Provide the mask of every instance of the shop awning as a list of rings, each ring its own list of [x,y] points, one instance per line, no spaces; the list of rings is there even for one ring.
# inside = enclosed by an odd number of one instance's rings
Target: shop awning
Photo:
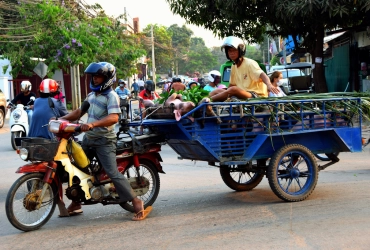
[[[330,41],[335,39],[340,36],[341,36],[345,33],[347,32],[345,31],[341,32],[340,32],[324,37],[324,43],[328,43]]]

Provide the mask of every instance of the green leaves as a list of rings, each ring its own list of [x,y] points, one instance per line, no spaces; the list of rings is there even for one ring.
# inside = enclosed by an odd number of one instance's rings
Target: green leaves
[[[98,16],[90,18],[86,16],[83,11],[79,11],[69,7],[67,2],[65,7],[53,1],[27,2],[28,1],[13,6],[21,18],[17,19],[16,28],[8,31],[8,35],[12,34],[22,35],[32,33],[27,41],[18,40],[14,42],[7,42],[6,38],[0,38],[3,46],[3,56],[11,61],[12,65],[12,74],[15,78],[19,72],[26,74],[31,74],[38,61],[31,60],[31,58],[45,59],[44,63],[48,65],[49,75],[53,74],[54,70],[62,68],[67,69],[71,66],[81,64],[85,66],[94,61],[108,61],[116,66],[118,74],[123,77],[137,73],[136,64],[137,59],[144,55],[145,53],[135,35],[127,36],[124,33],[125,28],[121,25],[116,25],[120,22],[112,18],[108,18],[103,12],[98,12]]]
[[[185,101],[190,101],[197,105],[203,98],[208,97],[210,92],[201,88],[200,86],[196,86],[191,89],[187,89],[183,91],[177,91],[176,93],[183,95],[182,96],[182,100]],[[158,99],[158,103],[161,104],[163,104],[168,98],[170,96],[174,93],[176,92],[173,89],[169,92],[164,92],[160,94],[161,99]]]

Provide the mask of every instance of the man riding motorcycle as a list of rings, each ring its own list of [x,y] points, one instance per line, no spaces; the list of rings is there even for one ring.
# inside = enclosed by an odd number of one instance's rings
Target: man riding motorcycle
[[[99,62],[97,63],[92,63],[86,68],[85,73],[92,76],[90,87],[92,91],[85,99],[91,104],[87,112],[88,116],[87,123],[81,125],[81,129],[85,134],[82,142],[82,146],[87,156],[91,159],[96,155],[98,160],[113,183],[121,202],[131,201],[135,211],[135,216],[131,219],[136,220],[141,220],[145,219],[152,209],[150,205],[144,210],[143,202],[136,196],[128,180],[117,170],[116,155],[116,144],[117,140],[115,134],[114,127],[118,120],[120,112],[119,105],[119,99],[115,91],[111,87],[115,81],[116,71],[115,67],[111,64],[107,62]],[[67,120],[77,120],[82,114],[80,107],[69,114],[60,118]],[[81,204],[77,202],[73,201],[68,208],[68,212],[72,214],[81,209]]]
[[[124,117],[127,119],[128,119],[129,111],[129,104],[128,100],[131,96],[130,90],[126,88],[126,83],[123,79],[119,79],[119,82],[118,80],[119,85],[115,90],[120,99],[120,107],[121,109],[125,108],[126,116],[122,116]],[[124,112],[124,110],[121,111]]]
[[[33,107],[34,101],[31,100],[32,95],[35,99],[36,97],[35,93],[31,92],[32,86],[32,84],[28,81],[22,81],[21,84],[21,93],[19,93],[12,101],[11,99],[11,103],[16,104],[19,102],[25,106],[25,107],[29,105],[30,105],[30,108],[26,110],[28,117],[28,124],[32,123],[31,122],[32,117],[33,113]],[[11,108],[11,107],[10,103],[7,107],[8,109]]]

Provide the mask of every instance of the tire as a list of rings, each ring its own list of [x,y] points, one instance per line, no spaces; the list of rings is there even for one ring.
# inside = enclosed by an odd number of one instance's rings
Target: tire
[[[1,129],[4,125],[5,121],[5,115],[3,110],[1,108],[0,110],[0,127]]]
[[[228,167],[220,167],[220,174],[225,184],[230,188],[236,191],[249,191],[256,187],[262,180],[264,176],[264,174],[244,170],[237,165],[232,165]]]
[[[33,201],[38,197],[37,192],[41,191],[44,183],[43,180],[44,174],[40,173],[30,173],[22,176],[15,181],[8,193],[6,199],[6,214],[9,221],[15,228],[26,232],[38,229],[44,225],[50,218],[54,212],[57,200],[57,188],[55,184],[48,185],[44,198],[42,202],[42,206],[38,209],[34,207],[37,203]],[[35,187],[35,191],[31,190],[33,185]],[[25,203],[29,201],[29,204]]]
[[[158,172],[156,168],[153,163],[147,160],[140,160],[140,168],[139,166],[140,176],[143,177],[150,182],[145,186],[149,189],[142,195],[139,194],[136,196],[144,202],[144,208],[145,208],[153,204],[157,198],[160,188],[160,180]],[[132,165],[127,168],[122,173],[127,179],[131,180],[135,180],[137,176],[137,172],[135,167]],[[131,212],[135,212],[132,202],[126,202],[124,203],[120,203],[121,207],[126,210]],[[135,192],[135,187],[134,190]]]
[[[122,120],[123,118],[123,120],[127,119],[127,113],[124,107],[122,110],[121,108],[120,120]]]
[[[290,144],[283,147],[275,153],[271,159],[267,172],[267,175],[271,189],[280,199],[293,202],[304,200],[312,193],[316,186],[318,178],[318,169],[315,158],[311,151],[302,145],[296,144]]]
[[[13,149],[16,150],[17,150],[17,147],[15,142],[15,138],[23,137],[22,136],[23,132],[21,131],[14,131],[16,132],[11,132],[11,144]]]
[[[322,161],[331,161],[331,160],[326,153],[324,154],[315,154],[315,157]],[[338,156],[340,152],[333,152],[332,154],[336,156]]]

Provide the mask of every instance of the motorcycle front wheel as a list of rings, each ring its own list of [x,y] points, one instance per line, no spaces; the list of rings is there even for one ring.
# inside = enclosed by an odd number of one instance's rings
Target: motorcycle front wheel
[[[16,150],[17,150],[17,147],[15,142],[15,138],[17,138],[21,137],[26,136],[24,132],[20,131],[14,131],[16,132],[11,132],[11,144],[13,149]]]
[[[140,160],[140,166],[138,170],[136,169],[134,165],[127,167],[122,173],[129,181],[132,187],[138,198],[142,200],[144,204],[144,208],[145,208],[153,204],[157,198],[160,188],[160,180],[158,172],[156,168],[152,162],[145,160]],[[126,210],[131,212],[135,212],[132,202],[126,202],[119,205]],[[138,171],[139,171],[141,178],[138,178]]]
[[[6,214],[9,221],[15,228],[24,231],[29,231],[36,230],[43,226],[50,218],[54,212],[57,200],[57,187],[53,182],[51,185],[47,184],[47,188],[40,207],[38,207],[38,203],[37,201],[45,183],[43,180],[45,174],[39,173],[30,173],[22,176],[15,181],[8,193],[6,200]]]

